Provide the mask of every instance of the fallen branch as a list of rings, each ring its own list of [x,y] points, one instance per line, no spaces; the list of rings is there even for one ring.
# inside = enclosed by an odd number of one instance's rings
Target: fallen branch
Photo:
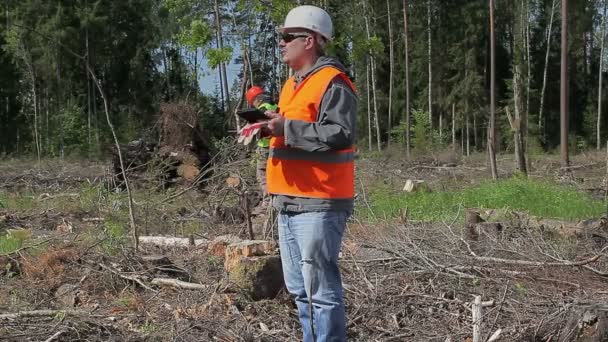
[[[65,330],[62,330],[58,331],[43,342],[51,342],[57,339],[66,332]]]
[[[138,277],[130,275],[124,274],[102,263],[97,264],[104,269],[116,275],[121,278],[132,281],[138,284],[142,287],[153,292],[159,292],[144,284]]]
[[[552,262],[539,262],[523,260],[517,260],[498,258],[493,257],[471,256],[470,258],[478,261],[482,261],[514,265],[530,266],[535,267],[553,267],[576,266],[584,266],[595,262],[605,255],[603,254],[608,248],[606,245],[599,253],[592,257],[581,261],[574,261]]]
[[[503,330],[499,328],[498,330],[494,332],[490,338],[489,338],[487,342],[493,342],[498,341],[499,337],[500,338],[502,331]]]
[[[192,242],[189,238],[169,237],[157,236],[140,236],[139,239],[140,244],[149,244],[161,247],[179,247],[198,246],[203,245],[209,243],[209,240],[205,239],[196,239]]]
[[[561,170],[573,170],[585,168],[590,167],[592,167],[600,163],[598,162],[594,163],[587,164],[562,167],[559,169]]]
[[[60,315],[69,316],[85,316],[90,314],[86,311],[78,310],[35,310],[33,311],[23,311],[14,313],[0,314],[0,319],[17,319],[22,318],[45,317],[52,317]]]
[[[169,286],[182,289],[195,290],[205,290],[211,287],[210,286],[201,284],[187,282],[181,281],[177,279],[161,278],[154,278],[151,282],[152,285],[163,286]]]

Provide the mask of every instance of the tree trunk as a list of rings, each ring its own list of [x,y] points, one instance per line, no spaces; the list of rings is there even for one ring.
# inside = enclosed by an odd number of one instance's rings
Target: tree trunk
[[[376,66],[375,59],[372,55],[371,63],[372,62],[371,68],[372,84],[372,90],[374,110],[374,118],[376,129],[376,133],[377,149],[380,153],[381,149],[381,137],[380,130],[379,117],[377,105],[377,96],[375,74]]]
[[[368,60],[366,64],[366,71],[367,75],[366,80],[367,105],[368,137],[368,147],[369,151],[372,151],[372,130],[371,107],[371,102],[370,98],[371,94],[371,89],[370,70],[371,64],[368,57]]]
[[[597,150],[601,150],[601,124],[602,102],[603,71],[604,48],[605,46],[606,24],[606,13],[607,9],[608,1],[604,1],[603,18],[601,34],[599,66],[599,72],[598,97],[597,122],[596,125],[596,146]]]
[[[561,44],[561,74],[560,78],[561,82],[560,87],[560,132],[561,154],[561,167],[569,167],[568,146],[568,107],[567,109],[568,102],[567,98],[568,92],[568,88],[567,81],[568,83],[567,66],[568,62],[567,39],[568,28],[567,23],[567,0],[562,0],[562,21]]]
[[[432,112],[432,45],[431,22],[431,0],[427,0],[427,22],[428,44],[428,96],[429,122],[429,126],[432,130],[433,123],[432,118],[433,117]]]
[[[527,146],[527,140],[529,136],[529,126],[530,104],[531,80],[531,64],[530,41],[530,4],[528,0],[526,3],[526,12],[525,31],[526,37],[525,41],[526,49],[527,71],[526,90],[526,100],[525,111],[524,132],[523,138],[526,143],[525,146]]]
[[[29,56],[29,52],[24,52],[26,53],[26,61],[31,82],[31,88],[33,100],[34,126],[33,127],[34,139],[36,149],[38,164],[41,160],[41,152],[40,139],[38,127],[38,97],[36,83],[37,79],[36,72],[31,59],[31,56]],[[23,50],[25,51],[25,46]]]
[[[466,116],[466,155],[469,156],[470,156],[470,121],[468,110],[468,105],[466,109],[465,108]]]
[[[509,112],[507,112],[512,131],[514,132],[514,145],[516,165],[516,169],[527,176],[527,171],[525,159],[525,124],[527,120],[526,115],[526,108],[524,108],[524,102],[523,91],[524,87],[522,70],[525,66],[526,52],[526,33],[527,25],[524,16],[524,1],[522,0],[519,5],[519,9],[520,19],[519,24],[515,23],[512,36],[513,36],[513,80],[514,118],[511,117]]]
[[[494,0],[489,0],[490,22],[490,48],[491,52],[490,63],[491,67],[490,74],[490,114],[488,138],[488,154],[491,172],[493,179],[497,180],[498,176],[497,171],[495,147],[495,43],[494,20]]]
[[[515,64],[514,71],[513,87],[514,93],[514,107],[515,117],[511,118],[508,107],[507,108],[507,113],[511,127],[514,133],[514,144],[516,164],[516,169],[526,175],[527,175],[527,171],[525,157],[525,146],[523,136],[524,132],[522,127],[524,120],[522,111],[522,100],[521,91],[522,87],[520,66]]]
[[[376,133],[377,147],[378,151],[381,151],[381,138],[380,131],[379,118],[377,104],[376,88],[375,71],[376,67],[375,62],[375,58],[373,54],[374,52],[370,50],[369,52],[370,56],[370,63],[371,63],[370,67],[372,92],[374,111],[374,121],[376,128]],[[366,31],[368,40],[371,39],[369,24],[369,19],[366,14],[364,17],[366,27]]]
[[[221,62],[219,66],[222,78],[222,83],[225,94],[226,107],[224,111],[229,111],[231,107],[230,94],[227,77],[226,66],[224,62]],[[218,0],[214,0],[215,16],[216,27],[218,40],[218,48],[223,50],[223,37],[221,25],[221,18]],[[237,128],[239,130],[238,123],[238,119],[236,122]]]
[[[405,56],[405,91],[406,95],[405,102],[405,110],[406,130],[405,134],[406,150],[406,156],[409,160],[411,151],[410,140],[410,101],[409,78],[409,50],[408,43],[409,39],[408,28],[408,17],[407,13],[408,5],[408,0],[403,0],[403,4],[404,8],[403,10],[404,18],[404,34]]]
[[[452,148],[455,153],[456,150],[456,129],[455,110],[455,105],[456,104],[452,103],[452,128],[451,126],[452,132]]]
[[[50,103],[49,96],[49,92],[48,87],[45,87],[44,105],[45,115],[45,152],[48,154],[50,151],[50,135],[49,110]]]
[[[87,152],[90,158],[91,144],[91,136],[92,138],[91,129],[92,114],[91,111],[91,101],[90,76],[88,72],[85,67],[87,78],[86,80],[87,84]],[[86,63],[90,65],[89,54],[89,37],[88,22],[85,28],[85,53]],[[85,0],[85,6],[88,6],[88,2]]]
[[[539,135],[544,142],[544,130],[543,119],[544,101],[546,88],[547,78],[547,73],[549,60],[551,41],[551,36],[552,28],[554,17],[555,9],[557,0],[553,0],[552,4],[551,11],[550,19],[548,24],[546,45],[545,61],[543,75],[543,80],[541,89],[539,111],[538,119]]]
[[[475,115],[473,115],[473,150],[476,151],[478,150],[480,146],[478,136],[477,119]]]
[[[390,0],[386,0],[387,10],[388,23],[389,55],[389,86],[388,109],[388,115],[387,146],[391,146],[390,145],[392,126],[392,100],[393,84],[394,62],[394,57],[393,38],[391,18]]]

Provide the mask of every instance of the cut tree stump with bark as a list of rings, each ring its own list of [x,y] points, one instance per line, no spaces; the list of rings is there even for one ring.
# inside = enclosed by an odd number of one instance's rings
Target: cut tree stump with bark
[[[239,263],[240,259],[248,257],[263,256],[273,254],[274,246],[271,241],[261,240],[247,240],[238,242],[228,245],[225,250],[225,269],[228,273]]]
[[[281,261],[280,256],[260,256],[256,257],[246,257],[239,259],[238,263],[234,266],[229,274],[230,281],[236,285],[241,291],[250,296],[253,300],[270,299],[274,298],[284,286]]]

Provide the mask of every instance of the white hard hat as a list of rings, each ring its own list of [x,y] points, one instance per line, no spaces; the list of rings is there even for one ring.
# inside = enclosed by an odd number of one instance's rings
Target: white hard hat
[[[333,36],[333,27],[331,19],[328,13],[319,7],[307,5],[303,5],[292,9],[287,15],[285,19],[284,25],[281,30],[289,28],[302,28],[310,30],[321,35],[327,40],[331,40]]]

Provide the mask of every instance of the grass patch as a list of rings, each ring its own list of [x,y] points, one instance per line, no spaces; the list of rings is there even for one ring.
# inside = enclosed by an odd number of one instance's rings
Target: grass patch
[[[527,212],[532,215],[543,217],[570,219],[580,219],[601,216],[605,211],[605,204],[601,201],[596,200],[574,188],[555,184],[548,182],[519,177],[514,177],[496,182],[486,182],[468,189],[450,192],[412,193],[406,193],[389,188],[383,184],[375,188],[369,195],[370,208],[364,207],[359,210],[359,216],[368,219],[398,216],[400,212],[407,208],[409,218],[416,220],[431,221],[452,220],[461,208],[508,209]]]
[[[0,208],[12,209],[17,210],[29,210],[35,207],[33,196],[30,194],[14,194],[3,191],[0,191]]]
[[[5,254],[9,254],[16,251],[22,247],[25,240],[29,239],[31,237],[31,233],[26,230],[13,230],[15,231],[10,231],[3,235],[0,235],[0,255]]]

